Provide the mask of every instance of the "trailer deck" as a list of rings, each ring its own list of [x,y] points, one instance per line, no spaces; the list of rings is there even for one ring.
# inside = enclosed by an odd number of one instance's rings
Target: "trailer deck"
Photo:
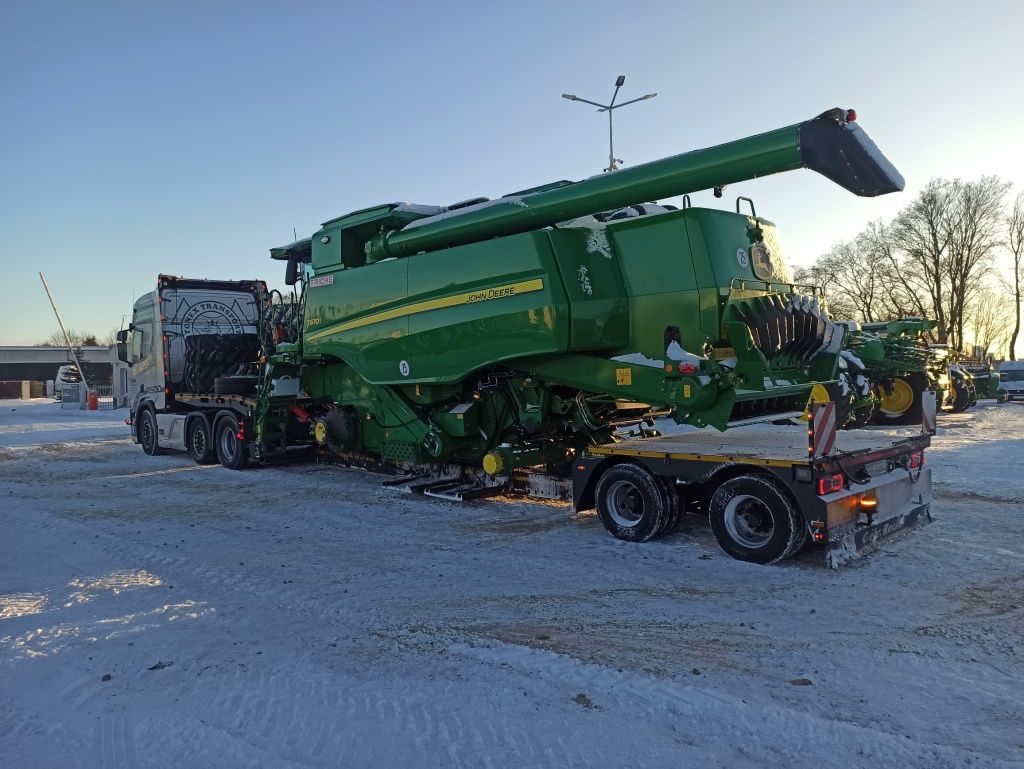
[[[708,428],[666,436],[630,439],[616,443],[588,449],[588,454],[608,456],[612,455],[714,462],[732,462],[766,466],[789,467],[809,464],[807,431],[799,426],[758,425],[721,432]],[[876,430],[838,431],[833,456],[855,455],[876,451],[921,434],[918,428],[881,428]]]

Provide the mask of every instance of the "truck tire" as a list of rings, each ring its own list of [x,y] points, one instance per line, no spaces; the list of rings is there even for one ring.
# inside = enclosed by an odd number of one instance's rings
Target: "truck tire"
[[[214,379],[214,393],[222,395],[248,395],[256,393],[259,377],[247,375],[241,376],[222,376]]]
[[[723,550],[736,559],[761,564],[776,563],[797,552],[806,540],[806,527],[802,517],[787,493],[774,481],[762,475],[742,475],[727,480],[716,489],[709,504],[709,521],[713,534]]]
[[[595,501],[598,514],[605,528],[616,538],[633,542],[644,542],[658,535],[668,514],[668,502],[666,493],[660,482],[644,468],[634,464],[622,463],[613,466],[606,470],[598,480],[595,491]]]
[[[220,419],[216,424],[215,432],[216,436],[215,446],[217,458],[223,467],[235,470],[241,470],[247,468],[249,464],[249,450],[245,442],[237,437],[239,426],[237,419],[233,416],[228,415]]]
[[[139,443],[146,455],[155,456],[161,453],[159,445],[158,428],[155,414],[151,408],[145,407],[139,411],[137,433]]]
[[[660,477],[658,479],[664,491],[666,500],[666,513],[658,536],[668,535],[676,531],[685,511],[684,501],[674,478]]]
[[[204,418],[200,416],[190,420],[186,436],[186,444],[189,455],[199,464],[209,464],[217,460],[216,453],[211,438],[209,426]]]

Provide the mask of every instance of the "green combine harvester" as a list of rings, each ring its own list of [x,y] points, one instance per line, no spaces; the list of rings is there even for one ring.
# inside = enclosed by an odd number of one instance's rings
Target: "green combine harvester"
[[[273,258],[287,262],[287,283],[305,282],[302,340],[277,347],[268,378],[299,377],[317,444],[343,457],[368,455],[384,463],[450,462],[480,464],[491,475],[526,466],[564,464],[574,449],[611,442],[617,429],[659,416],[719,430],[754,419],[802,413],[815,382],[837,387],[844,328],[830,321],[820,297],[794,286],[773,223],[757,216],[751,200],[737,199],[737,212],[653,205],[650,201],[726,185],[784,171],[810,167],[856,195],[871,196],[902,190],[903,179],[845,110],[836,109],[797,125],[576,182],[560,181],[493,199],[477,198],[446,206],[391,203],[356,211],[326,222],[314,236],[271,251]],[[266,392],[262,409],[274,412],[274,400]]]

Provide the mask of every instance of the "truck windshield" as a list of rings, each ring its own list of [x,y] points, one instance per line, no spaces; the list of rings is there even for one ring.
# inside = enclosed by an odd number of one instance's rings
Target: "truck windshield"
[[[1024,381],[1024,368],[1019,370],[1012,370],[1000,372],[1001,380],[1006,381],[1020,382]]]

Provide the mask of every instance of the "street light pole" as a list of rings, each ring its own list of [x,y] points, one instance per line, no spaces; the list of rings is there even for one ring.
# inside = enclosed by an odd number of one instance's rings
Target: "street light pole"
[[[605,171],[609,172],[618,170],[618,165],[623,161],[614,157],[613,136],[613,113],[614,109],[620,108],[637,102],[653,98],[658,94],[656,93],[648,94],[617,105],[615,103],[619,89],[624,85],[625,75],[620,75],[616,80],[612,99],[609,104],[605,105],[569,94],[562,94],[562,97],[568,100],[583,102],[598,107],[598,112],[607,112],[609,125],[609,164]]]

